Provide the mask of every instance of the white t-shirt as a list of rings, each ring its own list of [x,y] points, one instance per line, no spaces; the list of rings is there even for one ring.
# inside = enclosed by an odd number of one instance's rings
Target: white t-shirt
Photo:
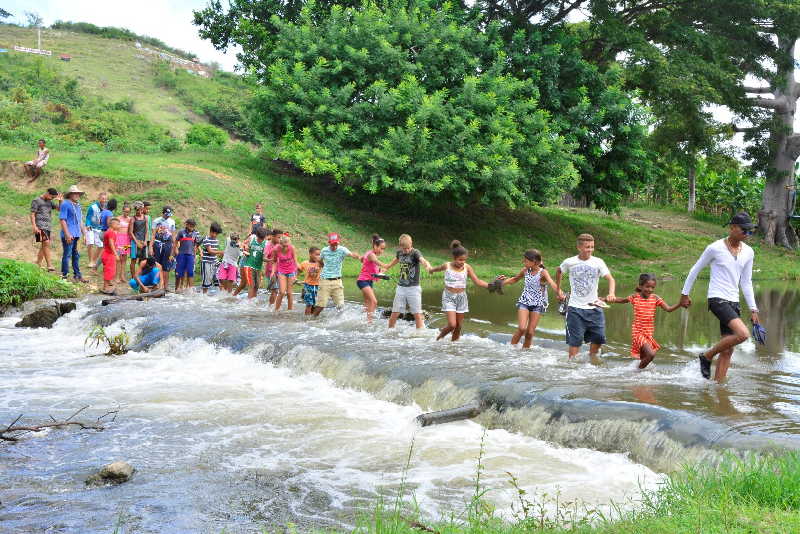
[[[741,249],[737,257],[733,256],[723,238],[708,245],[696,263],[689,272],[682,291],[682,295],[689,295],[693,285],[698,275],[706,266],[710,265],[710,279],[707,298],[718,298],[733,302],[739,302],[739,289],[740,285],[746,302],[750,310],[757,311],[752,282],[752,269],[754,257],[753,249],[745,243],[741,242]]]
[[[593,256],[586,260],[582,260],[577,255],[564,260],[560,266],[561,271],[570,277],[570,293],[569,306],[582,309],[597,309],[589,304],[598,300],[598,284],[600,278],[611,273],[603,260]]]

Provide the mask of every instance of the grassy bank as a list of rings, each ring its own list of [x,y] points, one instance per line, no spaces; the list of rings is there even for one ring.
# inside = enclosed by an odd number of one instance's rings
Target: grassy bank
[[[157,208],[168,203],[176,207],[177,221],[194,216],[203,232],[213,219],[222,223],[226,231],[244,231],[255,202],[264,202],[267,221],[291,233],[298,248],[322,244],[327,231],[340,231],[347,246],[361,253],[367,248],[373,231],[387,238],[391,249],[400,233],[410,233],[416,245],[432,263],[447,261],[449,240],[459,238],[470,249],[470,261],[484,278],[520,269],[522,251],[532,247],[540,249],[551,271],[565,257],[575,253],[575,235],[587,231],[597,238],[597,255],[605,259],[619,280],[621,292],[630,291],[640,271],[682,277],[710,241],[724,235],[724,229],[717,223],[702,221],[666,209],[628,208],[619,216],[583,209],[539,208],[512,212],[487,208],[471,210],[445,207],[421,213],[396,204],[394,211],[370,208],[369,199],[345,197],[302,175],[287,172],[269,162],[233,150],[210,152],[186,151],[173,154],[142,154],[54,152],[46,174],[34,185],[27,185],[14,166],[7,165],[0,187],[0,240],[9,243],[22,237],[28,247],[26,216],[31,198],[48,186],[64,188],[77,182],[92,196],[105,188],[120,200],[149,199]],[[756,279],[800,279],[800,257],[797,253],[766,247],[756,242]],[[30,159],[31,149],[0,145],[0,162]],[[357,273],[357,262],[347,261],[346,274]]]
[[[38,298],[59,298],[75,296],[76,292],[73,285],[60,279],[60,277],[49,274],[33,264],[7,259],[0,258],[0,311],[10,306],[17,306],[26,301]]]
[[[511,522],[500,519],[483,500],[485,489],[477,487],[477,496],[460,515],[443,521],[431,521],[412,513],[402,506],[377,506],[373,514],[360,520],[358,532],[373,534],[419,534],[423,532],[446,534],[519,534],[536,533],[559,534],[697,534],[794,533],[800,531],[800,454],[793,452],[774,456],[740,459],[730,456],[718,467],[687,467],[671,476],[656,490],[643,492],[641,499],[626,511],[621,507],[614,517],[603,516],[600,512],[583,509],[572,504],[550,502],[555,506],[555,513],[545,514],[542,506],[521,492],[514,507],[516,518]]]

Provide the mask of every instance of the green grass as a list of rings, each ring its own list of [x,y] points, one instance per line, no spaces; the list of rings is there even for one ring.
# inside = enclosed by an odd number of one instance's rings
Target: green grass
[[[470,251],[470,261],[482,277],[513,273],[521,268],[523,250],[538,247],[552,273],[564,257],[575,254],[575,235],[586,231],[597,238],[597,255],[606,260],[617,279],[620,292],[631,291],[639,272],[654,272],[658,275],[684,276],[706,245],[713,239],[724,236],[724,227],[665,210],[625,209],[620,217],[592,210],[548,208],[515,211],[483,209],[464,210],[451,206],[422,210],[398,204],[392,212],[367,208],[369,200],[349,198],[321,185],[317,180],[277,169],[270,162],[225,151],[184,151],[172,154],[81,153],[54,151],[45,178],[40,179],[39,185],[65,188],[76,181],[92,193],[106,188],[120,200],[147,199],[154,203],[154,216],[163,204],[175,205],[177,221],[194,216],[203,232],[211,221],[219,221],[226,231],[244,231],[255,203],[262,202],[269,222],[291,233],[298,248],[322,244],[328,231],[341,232],[345,245],[361,253],[367,248],[373,231],[387,238],[391,252],[400,233],[411,233],[416,245],[432,263],[447,261],[450,239],[461,239]],[[795,252],[763,246],[756,241],[756,279],[800,279],[800,256]],[[25,220],[33,192],[20,192],[21,182],[6,176],[0,190],[3,220],[0,237],[12,235],[18,226],[10,220]],[[31,150],[0,145],[0,160],[22,161],[31,157]],[[356,261],[347,261],[345,275],[354,275],[359,267]]]
[[[17,306],[26,301],[38,298],[59,298],[75,296],[75,289],[70,283],[63,281],[58,277],[45,272],[34,264],[7,259],[0,258],[0,309],[10,306]]]
[[[790,452],[772,456],[752,456],[742,459],[728,455],[719,466],[688,466],[671,476],[655,490],[643,490],[640,501],[617,507],[611,516],[575,503],[556,502],[554,497],[547,502],[531,498],[515,485],[519,498],[513,507],[515,518],[510,521],[499,518],[485,499],[492,489],[476,486],[476,495],[463,512],[442,520],[421,517],[411,499],[389,506],[379,501],[371,515],[361,517],[357,530],[365,534],[419,534],[425,530],[441,534],[520,534],[535,533],[558,534],[568,533],[581,534],[718,534],[795,533],[800,531],[800,453]],[[546,504],[550,504],[550,513],[545,512]]]
[[[155,86],[150,56],[135,47],[132,42],[105,38],[86,34],[59,30],[42,29],[42,48],[53,51],[53,56],[44,59],[60,65],[62,72],[77,79],[86,94],[100,96],[110,102],[131,99],[134,103],[134,111],[144,116],[152,122],[167,129],[175,136],[182,139],[191,124],[206,121],[190,109],[174,92]],[[0,24],[0,47],[12,50],[14,45],[36,47],[36,29]],[[70,62],[59,61],[60,54],[68,54],[73,57]]]

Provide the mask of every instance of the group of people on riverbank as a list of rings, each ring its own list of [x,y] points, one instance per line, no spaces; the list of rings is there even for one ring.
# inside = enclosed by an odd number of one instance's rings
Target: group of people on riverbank
[[[468,250],[457,240],[451,243],[452,260],[433,267],[414,246],[410,234],[400,235],[394,257],[386,264],[381,258],[388,245],[382,237],[373,234],[369,249],[361,255],[346,248],[339,233],[329,233],[325,248],[311,247],[302,262],[288,232],[267,228],[262,206],[256,205],[246,237],[232,232],[221,242],[222,228],[213,222],[202,237],[193,218],[186,219],[178,231],[171,206],[164,206],[159,217],[151,220],[149,203],[141,201],[123,205],[121,214],[115,214],[116,201],[101,193],[83,218],[79,201],[84,192],[74,185],[62,196],[52,188],[32,201],[31,216],[35,238],[41,244],[36,263],[45,261],[50,271],[50,211],[58,208],[63,252],[60,272],[67,279],[70,262],[76,282],[86,282],[80,272],[78,242],[83,235],[89,251],[89,268],[96,271],[102,264],[104,285],[102,292],[114,295],[115,283],[127,281],[133,291],[168,290],[170,272],[175,270],[175,291],[192,290],[196,257],[199,253],[202,293],[216,285],[235,296],[246,289],[249,299],[256,296],[263,277],[269,296],[269,306],[277,313],[285,300],[288,310],[293,309],[292,287],[300,282],[306,316],[318,316],[331,300],[338,309],[344,305],[343,262],[349,257],[362,263],[356,283],[363,296],[367,322],[373,322],[378,303],[373,284],[390,278],[389,274],[397,265],[396,286],[388,326],[393,329],[401,315],[412,315],[418,329],[424,327],[420,274],[423,268],[430,274],[443,273],[442,310],[448,320],[436,339],[450,335],[453,342],[461,336],[464,317],[469,310],[467,280],[494,293],[507,285],[524,282],[517,304],[518,327],[510,342],[530,348],[540,317],[548,308],[548,286],[561,302],[559,310],[565,317],[565,334],[570,359],[575,357],[583,344],[588,343],[590,357],[596,357],[606,340],[604,308],[610,303],[629,303],[633,308],[631,355],[640,360],[639,367],[646,368],[660,348],[653,335],[657,308],[669,312],[691,305],[690,292],[699,272],[708,265],[712,269],[708,295],[709,309],[720,321],[721,340],[698,356],[702,377],[710,378],[711,361],[718,356],[715,379],[725,379],[734,347],[749,338],[749,330],[740,317],[739,290],[741,286],[754,324],[759,321],[752,285],[753,250],[745,242],[755,226],[745,212],[730,219],[728,236],[709,245],[687,276],[680,301],[671,306],[654,293],[658,282],[653,274],[641,274],[635,292],[624,298],[615,296],[616,282],[604,261],[595,256],[595,239],[587,233],[577,236],[577,255],[564,259],[553,276],[544,268],[542,254],[534,248],[523,252],[521,270],[513,276],[500,275],[490,282],[480,279],[468,262]],[[597,292],[601,277],[608,281],[608,294],[601,298]],[[561,289],[565,276],[570,280],[570,294]]]

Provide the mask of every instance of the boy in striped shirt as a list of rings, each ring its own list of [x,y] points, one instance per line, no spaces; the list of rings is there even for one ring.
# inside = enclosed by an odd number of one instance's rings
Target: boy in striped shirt
[[[201,264],[202,290],[203,294],[207,294],[209,288],[213,285],[214,274],[216,270],[217,257],[223,255],[223,251],[219,250],[219,244],[218,235],[222,233],[221,226],[215,222],[210,225],[209,234],[203,238],[200,244],[201,254]]]

